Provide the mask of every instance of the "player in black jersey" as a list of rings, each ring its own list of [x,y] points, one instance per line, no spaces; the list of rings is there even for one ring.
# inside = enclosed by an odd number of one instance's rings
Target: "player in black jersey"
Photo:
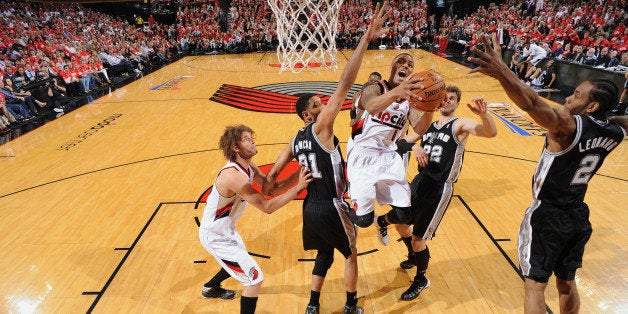
[[[347,185],[345,174],[345,164],[339,146],[339,142],[334,133],[333,124],[350,89],[354,83],[365,52],[370,41],[377,40],[387,31],[382,28],[384,20],[390,16],[390,11],[384,12],[386,1],[382,6],[378,3],[373,14],[373,19],[369,28],[363,36],[341,75],[337,88],[326,104],[322,104],[320,98],[314,94],[301,95],[296,104],[296,112],[303,121],[305,125],[285,148],[268,174],[268,182],[264,183],[263,190],[273,186],[273,181],[284,167],[295,157],[300,164],[309,166],[313,179],[307,190],[308,194],[303,203],[303,244],[305,250],[317,250],[312,276],[310,300],[305,313],[319,313],[320,303],[320,294],[327,272],[333,263],[334,248],[345,256],[345,282],[347,298],[343,313],[363,313],[363,309],[357,305],[357,280],[358,276],[355,226],[349,218],[350,207],[343,198]]]
[[[532,181],[533,203],[526,211],[519,230],[519,260],[521,271],[525,278],[524,313],[546,313],[544,293],[549,277],[555,274],[561,313],[576,313],[581,305],[575,280],[576,270],[582,266],[584,247],[590,237],[592,230],[589,220],[589,207],[583,202],[589,180],[601,166],[605,158],[624,138],[628,129],[628,117],[622,116],[606,119],[609,110],[616,104],[619,94],[617,86],[611,81],[603,79],[588,80],[578,85],[573,94],[566,98],[564,107],[551,106],[514,75],[502,61],[501,50],[494,37],[490,39],[486,36],[481,38],[485,52],[472,47],[477,56],[468,59],[479,66],[469,72],[479,72],[495,77],[515,104],[526,112],[540,125],[548,129],[545,145]]]
[[[490,138],[496,136],[497,132],[495,123],[487,109],[487,104],[483,98],[474,98],[471,104],[467,104],[473,113],[480,117],[481,123],[471,118],[457,118],[454,113],[458,106],[461,99],[461,91],[457,86],[447,85],[446,96],[440,109],[440,118],[431,124],[422,136],[421,145],[412,145],[419,164],[419,172],[411,183],[411,194],[412,230],[406,225],[395,225],[409,251],[409,267],[405,267],[402,261],[402,268],[410,268],[414,265],[418,265],[416,275],[409,289],[401,295],[401,299],[408,301],[417,298],[422,290],[428,287],[430,282],[425,275],[430,257],[426,242],[433,237],[437,228],[440,223],[453,195],[453,184],[457,181],[462,165],[466,142],[470,135]],[[418,140],[419,136],[415,133],[410,133],[404,140],[412,142]],[[398,145],[409,149],[409,145]]]

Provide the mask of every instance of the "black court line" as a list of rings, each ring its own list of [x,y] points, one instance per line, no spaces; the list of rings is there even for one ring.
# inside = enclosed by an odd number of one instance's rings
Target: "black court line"
[[[511,241],[508,239],[499,239],[494,238],[490,231],[486,227],[469,206],[460,195],[454,195],[454,197],[458,198],[463,205],[475,220],[489,238],[493,243],[494,245],[500,252],[504,258],[510,265],[520,278],[524,281],[524,277],[519,270],[515,263],[510,258],[498,242],[503,241]],[[547,313],[553,313],[550,307],[546,304],[546,309]]]
[[[373,249],[365,252],[359,253],[356,255],[360,256],[373,253],[379,251],[378,249]]]
[[[345,59],[346,60],[348,61],[349,59],[345,53],[343,52],[345,51],[339,51],[340,53]]]
[[[132,244],[126,252],[117,266],[103,287],[99,292],[83,292],[83,294],[96,295],[95,299],[87,311],[87,313],[91,313],[94,309],[113,280],[120,270],[127,259],[154,218],[163,204],[167,203],[160,203],[154,211]]]
[[[160,202],[160,203],[149,218],[144,226],[140,232],[139,232],[131,246],[127,248],[114,248],[114,250],[126,250],[125,254],[122,258],[117,266],[112,273],[103,287],[100,291],[84,291],[81,295],[96,295],[95,299],[86,313],[91,313],[94,309],[110,285],[113,281],[120,270],[128,258],[155,217],[163,205],[184,204],[194,204],[197,202],[187,202],[179,201],[177,202]],[[270,256],[249,252],[250,255],[255,256],[261,258],[270,259]],[[206,260],[196,260],[198,261],[193,261],[193,263],[206,263]]]
[[[40,184],[12,192],[6,194],[0,195],[0,198],[2,198],[30,190],[40,187],[59,182],[86,175],[104,171],[122,167],[156,160],[186,155],[211,152],[220,150],[218,148],[213,148],[215,149],[210,149],[195,151],[173,154],[155,157],[131,162],[107,167],[86,172],[58,179]],[[288,143],[272,143],[270,144],[256,144],[257,147],[268,146],[281,145],[285,145]]]
[[[499,245],[497,241],[486,227],[469,206],[460,195],[454,195],[454,197],[458,198],[463,205],[475,220],[489,238],[497,248],[513,269],[519,276],[523,280],[524,277],[521,274],[518,268],[514,262],[510,258],[506,253],[503,248]]]
[[[263,52],[262,56],[260,58],[257,63],[257,65],[260,65],[265,56],[266,56],[267,52]]]
[[[121,101],[101,101],[97,103],[99,104],[114,104],[135,103],[156,102],[164,102],[177,101],[198,100],[207,100],[207,97],[190,97],[188,98],[180,98],[158,99],[141,99],[137,100]]]
[[[484,155],[492,156],[510,159],[532,162],[534,163],[538,163],[538,161],[536,160],[532,160],[521,158],[503,155],[490,153],[487,153],[475,151],[466,150],[465,153],[472,153]],[[628,178],[622,178],[614,177],[612,176],[599,173],[596,173],[595,176],[599,176],[612,179],[621,181],[628,182]]]
[[[256,253],[248,252],[250,255],[262,258],[268,259],[272,258],[270,256],[258,254]]]
[[[219,150],[217,147],[213,149],[194,151],[174,154],[155,157],[107,167],[90,171],[59,179],[47,182],[12,192],[0,195],[0,198],[2,198],[30,190],[47,185],[86,175],[99,172],[136,164],[162,159],[192,154],[211,152]],[[466,153],[479,154],[511,159],[536,163],[538,161],[496,154],[473,151],[466,150]],[[628,178],[620,178],[598,173],[595,175],[621,181],[628,182]],[[257,147],[281,145],[285,145],[288,143],[271,143],[267,144],[256,144]],[[347,142],[339,142],[343,144]]]

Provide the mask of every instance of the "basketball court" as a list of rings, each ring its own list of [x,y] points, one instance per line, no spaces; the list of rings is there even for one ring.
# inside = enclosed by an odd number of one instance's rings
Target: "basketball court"
[[[220,267],[198,242],[198,223],[203,211],[203,196],[225,162],[218,148],[218,139],[226,125],[243,123],[254,129],[259,154],[252,159],[258,166],[270,165],[303,123],[292,111],[297,95],[308,91],[330,96],[352,51],[339,51],[338,71],[279,72],[276,53],[192,56],[180,60],[18,138],[0,147],[0,208],[3,213],[0,222],[4,235],[1,240],[0,311],[10,313],[238,313],[241,284],[229,278],[222,285],[237,292],[236,300],[202,299],[201,287]],[[544,141],[544,131],[514,108],[496,80],[480,74],[467,75],[468,68],[421,50],[407,50],[415,57],[415,72],[430,68],[464,91],[458,116],[474,116],[464,104],[477,95],[487,98],[498,127],[498,137],[469,139],[463,170],[454,192],[455,196],[430,247],[431,257],[428,273],[432,285],[414,302],[399,301],[400,294],[410,285],[416,269],[405,271],[398,267],[407,252],[402,242],[394,241],[385,247],[378,243],[375,227],[358,230],[359,267],[358,302],[368,313],[521,313],[523,309],[523,282],[517,271],[517,232],[524,210],[531,201],[531,178]],[[627,311],[626,225],[628,197],[628,147],[625,142],[612,153],[590,184],[586,200],[590,207],[594,233],[586,249],[583,268],[577,273],[583,313],[617,313]],[[315,252],[303,251],[301,244],[301,200],[295,200],[270,216],[250,206],[237,226],[250,253],[254,255],[265,275],[257,307],[257,313],[303,313],[309,300],[310,278]],[[337,253],[321,295],[321,313],[341,312],[345,301],[343,257]],[[395,50],[368,50],[356,82],[363,84],[371,71],[379,71],[386,79]],[[344,152],[350,131],[348,110],[341,111],[334,126]],[[559,304],[552,279],[546,293],[548,309],[557,313]],[[416,174],[416,162],[412,162],[407,175],[409,180]]]

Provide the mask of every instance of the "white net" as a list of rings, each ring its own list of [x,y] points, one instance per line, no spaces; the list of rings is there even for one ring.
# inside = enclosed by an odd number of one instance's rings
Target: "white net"
[[[345,0],[267,0],[276,18],[278,43],[277,54],[280,65],[280,73],[289,69],[294,73],[300,73],[305,69],[318,70],[325,68],[333,71],[337,70],[337,52],[335,40],[338,30],[338,20],[340,8]]]

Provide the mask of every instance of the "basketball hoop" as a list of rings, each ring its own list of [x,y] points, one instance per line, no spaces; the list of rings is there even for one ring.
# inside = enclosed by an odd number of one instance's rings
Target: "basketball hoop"
[[[276,19],[278,44],[277,53],[280,65],[280,73],[288,69],[295,73],[299,73],[306,69],[319,70],[323,67],[333,71],[337,70],[337,52],[335,39],[338,31],[338,20],[340,8],[345,0],[267,0],[270,5]]]

